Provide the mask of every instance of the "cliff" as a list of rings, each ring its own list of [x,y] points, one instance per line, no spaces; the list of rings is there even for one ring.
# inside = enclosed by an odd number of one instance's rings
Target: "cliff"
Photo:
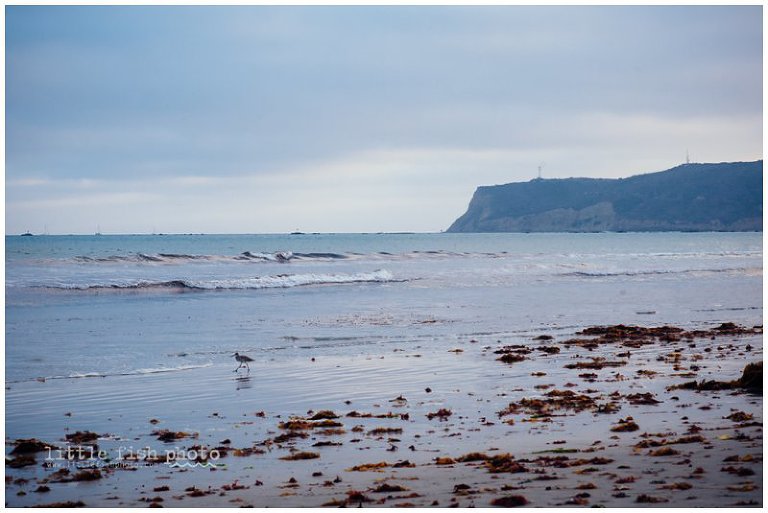
[[[617,179],[570,178],[566,179],[535,179],[527,182],[477,187],[467,211],[449,227],[448,232],[588,232],[611,231],[762,231],[762,160],[753,162],[686,164],[664,171]]]

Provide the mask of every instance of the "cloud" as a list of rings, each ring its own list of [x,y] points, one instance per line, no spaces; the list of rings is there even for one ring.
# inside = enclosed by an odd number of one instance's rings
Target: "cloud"
[[[434,230],[446,227],[463,209],[476,185],[530,179],[543,161],[545,176],[619,176],[664,169],[682,161],[688,148],[697,160],[754,160],[762,155],[762,20],[760,7],[154,7],[52,7],[10,6],[7,10],[6,229],[14,232],[57,222],[61,231],[91,231],[94,216],[122,231],[144,231],[165,223],[164,231],[288,231],[300,226],[305,230]],[[96,198],[115,194],[120,207]]]

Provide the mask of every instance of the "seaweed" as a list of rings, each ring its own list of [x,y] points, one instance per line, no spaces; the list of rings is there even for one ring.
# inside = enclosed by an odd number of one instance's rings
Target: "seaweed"
[[[38,505],[34,507],[47,508],[75,508],[86,507],[86,505],[83,501],[79,500],[77,501],[67,501]]]
[[[77,432],[65,435],[65,439],[69,442],[79,445],[86,444],[90,444],[98,439],[101,436],[93,432],[85,431],[77,431]]]
[[[391,485],[387,483],[383,483],[377,487],[372,491],[375,493],[381,493],[400,492],[409,491],[409,489],[400,485]]]
[[[310,422],[303,419],[291,419],[285,422],[281,422],[277,425],[280,429],[293,431],[296,430],[308,430],[313,427],[313,423]]]
[[[197,437],[190,433],[182,431],[172,431],[164,429],[152,431],[151,435],[157,436],[158,440],[164,442],[170,442],[185,438],[192,437]]]
[[[26,466],[34,465],[37,463],[35,457],[31,455],[27,454],[23,454],[17,456],[13,458],[6,458],[6,466],[13,468],[22,468]]]
[[[363,494],[362,492],[354,490],[347,491],[347,504],[354,503],[361,504],[364,502],[373,502],[373,500]]]
[[[597,404],[594,398],[585,394],[580,394],[570,390],[552,390],[545,395],[545,398],[523,398],[517,403],[509,403],[507,407],[496,413],[501,417],[510,414],[516,414],[523,410],[530,414],[542,417],[551,416],[555,411],[562,410],[571,410],[578,412],[585,410],[592,410],[597,408]]]
[[[568,369],[576,369],[583,370],[581,369],[600,370],[606,367],[618,367],[626,365],[628,363],[623,360],[613,361],[609,361],[601,357],[594,357],[591,362],[587,362],[583,361],[565,365],[564,367]]]
[[[490,504],[493,506],[504,507],[518,507],[527,505],[529,502],[524,496],[518,495],[511,495],[509,496],[504,496],[493,499]]]
[[[351,471],[360,472],[373,471],[381,471],[381,469],[386,468],[390,466],[390,464],[384,461],[380,461],[382,462],[363,464],[352,467],[346,470]]]
[[[320,454],[315,452],[305,451],[299,451],[289,455],[278,458],[285,461],[293,461],[302,460],[315,459],[320,458]]]
[[[664,446],[654,451],[650,451],[648,455],[656,457],[672,456],[680,454],[679,451],[667,446]]]
[[[295,438],[306,438],[310,435],[301,431],[289,431],[279,435],[271,440],[275,443],[283,443]]]
[[[658,497],[652,496],[646,494],[642,494],[636,498],[636,503],[659,503],[668,502],[668,499],[662,497]]]
[[[442,408],[435,412],[431,412],[426,415],[429,420],[432,420],[433,418],[437,418],[440,420],[445,420],[452,415],[452,411],[450,409]]]
[[[667,388],[668,391],[676,390],[715,391],[738,389],[744,389],[751,393],[762,395],[762,372],[763,362],[761,362],[747,364],[744,369],[740,378],[736,380],[730,381],[704,380],[700,382],[695,381],[686,382],[678,385],[674,385]]]
[[[631,432],[639,430],[639,427],[632,417],[628,417],[625,419],[620,419],[618,423],[609,430],[615,432]]]
[[[654,397],[650,392],[647,393],[638,393],[627,395],[626,398],[631,404],[636,405],[654,405],[662,403]]]
[[[317,420],[330,419],[335,419],[340,417],[331,410],[321,410],[316,413],[308,419],[313,421]]]
[[[517,363],[526,360],[525,356],[509,353],[507,353],[496,359],[506,364]]]
[[[52,445],[33,438],[29,439],[19,439],[14,442],[15,448],[9,453],[13,455],[20,454],[29,454],[46,451],[50,449],[56,449],[56,447]]]
[[[745,422],[753,419],[755,415],[740,411],[735,411],[735,412],[723,418],[730,420],[734,422]]]
[[[456,461],[461,462],[466,462],[485,461],[491,458],[484,453],[478,452],[470,452],[456,459]]]
[[[403,428],[382,427],[378,427],[371,430],[367,433],[370,436],[377,436],[387,434],[400,434],[403,432]]]
[[[527,472],[528,470],[524,465],[516,461],[512,455],[507,453],[495,455],[485,461],[485,465],[490,473],[518,473]]]

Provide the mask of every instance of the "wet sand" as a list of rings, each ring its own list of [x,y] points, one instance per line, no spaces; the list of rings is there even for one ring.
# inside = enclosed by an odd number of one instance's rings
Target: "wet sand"
[[[91,506],[406,506],[650,506],[762,506],[762,394],[736,387],[718,391],[672,388],[689,382],[739,380],[747,363],[762,361],[762,330],[716,330],[718,323],[685,327],[698,333],[641,334],[635,338],[628,332],[582,333],[571,327],[501,336],[497,334],[432,341],[423,345],[389,344],[365,354],[254,361],[250,371],[233,372],[235,361],[174,373],[13,383],[6,386],[6,505],[35,506],[56,503]],[[57,449],[98,447],[103,456],[69,461],[54,449],[32,452],[41,445],[20,445],[18,439],[34,439]],[[166,450],[191,457],[205,453],[208,457],[165,461]],[[138,454],[147,446],[155,454]]]

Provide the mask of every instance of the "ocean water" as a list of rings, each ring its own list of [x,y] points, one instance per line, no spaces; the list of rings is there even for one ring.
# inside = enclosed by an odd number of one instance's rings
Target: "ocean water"
[[[271,361],[276,367],[300,359],[374,355],[404,347],[425,351],[449,349],[459,339],[498,340],[536,332],[572,332],[586,325],[626,323],[702,326],[728,321],[752,325],[762,323],[762,233],[617,233],[608,234],[381,234],[62,236],[6,237],[6,384],[41,380],[75,380],[189,371],[200,368],[234,366],[233,351],[255,357],[254,368]]]

